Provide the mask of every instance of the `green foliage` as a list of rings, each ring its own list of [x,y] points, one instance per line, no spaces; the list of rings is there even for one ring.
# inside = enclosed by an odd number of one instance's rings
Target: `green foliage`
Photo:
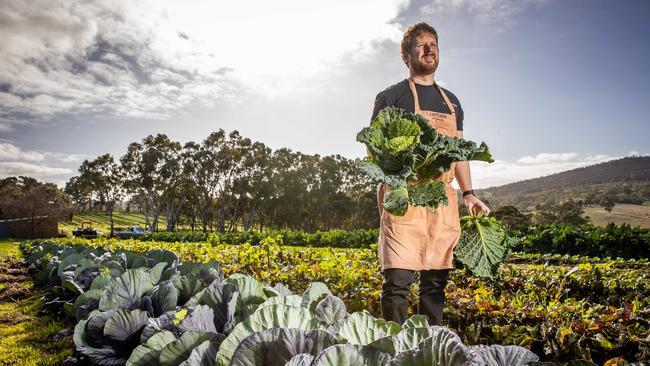
[[[281,236],[283,244],[289,245],[317,247],[358,248],[368,248],[377,241],[379,233],[377,229],[367,229],[347,230],[335,229],[324,231],[307,232],[300,230],[288,230],[270,230],[263,232],[252,230],[237,232],[215,233],[208,233],[193,231],[165,232],[152,233],[138,239],[144,241],[185,242],[207,242],[215,244],[242,244],[247,243],[258,246],[265,238]]]
[[[647,359],[649,329],[640,325],[650,321],[650,263],[646,260],[601,259],[579,256],[513,253],[498,272],[496,280],[479,278],[462,269],[451,272],[446,292],[447,302],[443,321],[467,344],[498,344],[523,346],[548,360],[563,362],[574,359],[592,359],[599,365],[610,359],[623,356],[629,361]],[[320,282],[327,284],[333,295],[341,299],[350,313],[366,309],[375,317],[379,315],[379,300],[382,278],[374,249],[338,250],[327,248],[283,248],[280,238],[266,238],[261,246],[193,243],[140,242],[133,240],[58,240],[60,244],[95,246],[111,250],[133,250],[143,254],[156,247],[174,251],[182,262],[218,260],[225,275],[241,273],[253,276],[260,282],[287,284],[299,294],[305,292],[309,283]],[[269,301],[267,305],[278,304],[297,306],[301,305],[286,287],[265,287],[265,296],[284,296],[288,298]],[[325,296],[316,307],[309,305],[309,309],[320,322],[339,318],[318,316],[318,309],[324,307],[329,295],[317,285],[309,299]],[[421,321],[414,319],[402,328],[427,327]],[[232,297],[213,302],[225,308]],[[164,329],[163,316],[152,329]],[[21,246],[28,251],[32,243],[26,242]],[[266,306],[262,304],[249,310],[254,312]],[[234,315],[235,322],[242,321],[241,315]],[[192,314],[191,308],[179,322]],[[336,319],[331,329],[340,328]],[[37,245],[45,245],[47,241],[36,241]]]
[[[70,197],[52,183],[44,183],[30,177],[20,176],[22,177],[7,177],[0,180],[0,220],[29,218],[29,220],[10,222],[5,223],[8,227],[10,236],[16,238],[27,238],[48,237],[57,235],[56,223],[58,219],[67,215],[71,209]]]
[[[219,333],[213,326],[214,309],[207,305],[189,306],[175,313],[187,313],[180,320],[165,324],[164,318],[151,318],[152,312],[136,308],[133,302],[116,304],[114,309],[106,311],[96,310],[76,325],[74,339],[78,350],[96,364],[140,364],[157,363],[161,365],[193,364],[222,365],[258,364],[264,358],[263,364],[282,364],[303,353],[314,355],[313,365],[336,365],[350,361],[374,364],[406,365],[415,364],[459,364],[471,361],[478,363],[490,358],[499,358],[498,349],[488,345],[481,349],[482,353],[474,355],[453,331],[440,327],[423,328],[426,332],[415,338],[400,335],[401,325],[375,318],[367,312],[346,314],[334,323],[340,326],[320,322],[318,315],[312,311],[311,301],[303,301],[304,307],[278,303],[259,307],[240,321],[227,336]],[[48,245],[47,250],[56,257],[81,253],[89,254],[93,251],[67,249]],[[303,298],[318,298],[317,292],[327,294],[323,302],[332,297],[327,288],[320,289],[320,284],[305,292]],[[387,336],[396,336],[392,354],[383,352],[379,340]],[[42,245],[33,248],[23,245],[32,260],[45,257]],[[539,360],[523,347],[511,346],[516,352],[529,354],[525,360]],[[421,328],[405,328],[405,332],[412,333]],[[153,324],[157,324],[158,330],[146,331]],[[146,273],[142,267],[131,270]],[[108,286],[102,296],[109,296]],[[526,365],[523,361],[511,365]],[[281,356],[282,361],[271,361]],[[240,274],[231,278],[240,279]]]
[[[515,238],[511,237],[501,223],[494,218],[483,216],[473,216],[469,217],[464,217],[461,236],[454,250],[454,258],[468,268],[474,275],[489,278],[495,278],[499,267],[505,260],[511,249],[516,242]]]
[[[434,207],[436,204],[435,197],[443,197],[440,202],[442,204],[448,204],[445,188],[445,184],[442,182],[434,180],[424,180],[407,186],[409,199],[417,206],[421,206]]]
[[[514,228],[524,226],[530,224],[530,216],[522,213],[514,206],[501,206],[492,211],[490,215],[500,221],[504,224],[510,227]]]
[[[538,253],[579,255],[631,259],[650,258],[650,230],[637,227],[633,228],[626,224],[619,226],[611,224],[604,227],[589,225],[576,226],[561,224],[552,224],[548,225],[534,225],[521,228],[518,234],[523,239],[512,250],[533,253]]]
[[[357,161],[359,168],[376,182],[386,183],[394,188],[384,196],[384,208],[393,215],[404,216],[409,204],[427,207],[433,210],[447,201],[444,189],[444,183],[434,180],[439,174],[450,170],[453,162],[470,160],[493,161],[487,146],[483,142],[479,147],[474,142],[438,134],[421,115],[409,113],[397,107],[388,106],[380,111],[376,120],[372,121],[369,127],[363,128],[357,135],[357,141],[365,144],[370,155],[362,161]]]
[[[578,226],[555,224],[524,226],[514,224],[509,235],[518,239],[512,250],[533,253],[584,255],[592,257],[650,258],[650,229],[633,228],[628,225],[617,226],[612,224],[602,227],[587,224]],[[260,245],[266,237],[280,237],[284,245],[316,247],[355,248],[369,248],[376,243],[379,234],[377,229],[343,230],[335,229],[310,233],[299,230],[281,230],[264,232],[250,231],[226,233],[178,232],[165,232],[153,233],[140,239],[146,241],[185,242],[206,242],[214,244],[245,244]],[[504,213],[505,222],[516,223],[523,219],[520,215]]]
[[[139,224],[154,232],[160,229],[172,231],[187,227],[193,230],[226,232],[244,229],[273,227],[280,228],[289,227],[311,231],[328,228],[363,228],[375,226],[379,220],[375,213],[374,184],[351,160],[338,155],[325,156],[304,154],[284,148],[273,151],[263,144],[240,135],[238,131],[226,132],[218,129],[201,142],[190,141],[183,145],[163,134],[151,135],[130,144],[116,167],[111,156],[104,155],[91,162],[84,162],[80,168],[80,176],[71,178],[66,187],[81,212],[105,209],[110,212],[118,193],[128,192],[127,211],[136,211],[146,216]],[[409,141],[393,141],[395,149]]]
[[[537,205],[533,217],[534,222],[539,224],[562,223],[572,225],[583,225],[589,221],[583,217],[584,213],[584,203],[581,201],[574,201],[573,198],[558,204],[546,203]]]
[[[156,263],[161,257],[161,251],[150,251],[142,254],[147,260],[139,263],[144,266],[125,269],[121,275],[113,277],[103,290],[96,308],[76,324],[73,338],[78,352],[96,365],[133,365],[152,364],[169,365],[190,364],[213,365],[282,364],[305,352],[314,356],[312,365],[336,365],[347,362],[385,365],[438,364],[442,365],[471,362],[478,364],[489,358],[499,358],[498,349],[492,346],[484,346],[475,356],[453,331],[442,327],[405,328],[406,335],[418,331],[419,337],[400,336],[402,328],[399,324],[376,318],[366,311],[348,314],[340,300],[333,296],[325,284],[316,281],[304,292],[301,303],[280,301],[259,305],[267,297],[262,285],[248,276],[236,273],[222,281],[222,276],[213,273],[214,267],[196,263]],[[157,317],[152,305],[152,288],[156,283],[150,278],[151,268],[159,267],[172,272],[167,276],[156,274],[155,278],[171,277],[181,284],[184,278],[198,278],[209,283],[209,289],[229,286],[237,289],[244,300],[237,304],[239,317],[233,320],[237,324],[232,328],[216,328],[215,313],[224,311],[225,302],[213,301],[211,305],[197,305],[206,289],[201,289],[188,301]],[[117,256],[137,258],[138,254],[121,251],[114,252],[80,246],[63,247],[50,243],[34,243],[20,245],[33,269],[52,268],[50,272],[62,277],[82,266],[66,258],[74,257],[80,263],[87,259],[110,258]],[[93,261],[97,265],[96,278],[105,270],[114,269],[112,261]],[[539,358],[522,347],[512,346],[519,353],[531,354],[526,359],[535,361]],[[381,349],[386,344],[393,344],[390,355]],[[408,327],[422,321],[413,318]],[[393,336],[397,338],[380,342],[381,338]],[[511,364],[525,366],[523,361]],[[124,261],[124,265],[138,261]],[[61,265],[67,266],[59,271]]]

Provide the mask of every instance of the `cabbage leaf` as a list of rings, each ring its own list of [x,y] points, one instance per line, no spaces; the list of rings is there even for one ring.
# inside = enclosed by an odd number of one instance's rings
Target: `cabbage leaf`
[[[482,142],[479,146],[474,142],[454,137],[450,137],[440,134],[420,115],[407,112],[400,108],[388,106],[380,111],[377,117],[369,126],[362,129],[357,135],[356,140],[366,145],[369,156],[362,160],[357,158],[356,163],[360,170],[364,172],[375,182],[385,183],[394,188],[404,188],[392,190],[384,197],[384,209],[394,215],[403,216],[408,209],[409,205],[426,207],[433,210],[442,204],[448,204],[444,187],[444,183],[439,180],[440,174],[449,171],[453,162],[473,160],[494,162],[486,144]]]

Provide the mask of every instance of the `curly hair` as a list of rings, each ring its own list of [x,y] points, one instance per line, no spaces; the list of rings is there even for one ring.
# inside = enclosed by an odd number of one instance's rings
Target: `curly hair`
[[[401,56],[402,60],[406,63],[406,57],[410,52],[413,40],[421,34],[425,33],[429,33],[433,35],[438,42],[438,36],[436,30],[431,26],[424,22],[419,22],[409,26],[404,33],[401,43]]]

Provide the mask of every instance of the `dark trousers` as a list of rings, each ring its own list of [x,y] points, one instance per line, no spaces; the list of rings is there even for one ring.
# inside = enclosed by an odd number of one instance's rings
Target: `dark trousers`
[[[416,280],[416,271],[403,269],[387,269],[383,272],[384,278],[382,286],[381,307],[383,316],[386,320],[390,320],[402,324],[406,319],[407,314],[409,286]],[[444,269],[442,270],[426,270],[420,271],[418,314],[427,315],[430,325],[439,325],[442,323],[443,311],[445,300],[445,294],[444,290],[446,286],[450,269]]]

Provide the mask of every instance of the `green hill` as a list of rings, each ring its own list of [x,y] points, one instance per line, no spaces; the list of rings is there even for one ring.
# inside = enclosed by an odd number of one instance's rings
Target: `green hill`
[[[478,194],[489,202],[492,207],[499,207],[505,205],[511,205],[525,211],[530,211],[538,204],[548,202],[561,202],[570,199],[581,200],[588,205],[597,206],[603,196],[612,196],[615,202],[636,205],[642,205],[650,200],[650,157],[628,157],[536,178],[485,189],[477,190]]]

